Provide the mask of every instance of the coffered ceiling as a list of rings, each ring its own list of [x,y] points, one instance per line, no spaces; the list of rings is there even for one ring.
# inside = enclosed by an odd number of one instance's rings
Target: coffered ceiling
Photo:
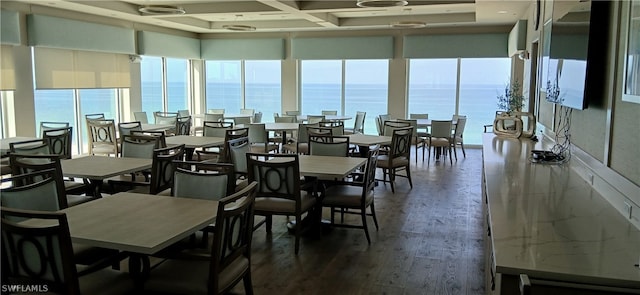
[[[409,0],[406,6],[362,8],[356,5],[357,0],[262,0],[240,1],[203,0],[167,1],[156,0],[86,1],[54,0],[16,0],[18,2],[114,18],[197,33],[225,33],[234,32],[225,28],[231,25],[241,25],[255,28],[255,32],[278,32],[383,29],[389,29],[392,23],[423,22],[429,27],[512,25],[519,19],[528,18],[527,11],[533,0]],[[140,12],[138,8],[149,5],[165,5],[181,7],[185,14],[161,15],[151,15]]]

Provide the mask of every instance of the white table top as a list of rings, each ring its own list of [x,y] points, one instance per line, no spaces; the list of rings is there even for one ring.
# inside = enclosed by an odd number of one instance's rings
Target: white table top
[[[186,237],[209,224],[213,223],[216,217],[218,202],[207,200],[132,193],[125,192],[106,197],[61,210],[67,214],[72,241],[81,244],[144,254],[153,254]]]
[[[331,115],[325,115],[325,120],[328,121],[344,121],[352,119],[352,117],[351,116]],[[300,115],[296,117],[298,121],[307,121],[307,116],[309,115]]]
[[[640,258],[640,231],[635,227],[567,164],[558,165],[535,164],[528,162],[531,149],[542,149],[541,145],[528,139],[499,138],[491,134],[485,134],[483,140],[484,171],[495,266],[497,272],[515,275],[523,273],[537,278],[617,286],[633,285],[640,289],[640,268],[634,266]]]
[[[378,144],[384,145],[386,144],[390,144],[392,140],[392,136],[365,135],[367,134],[350,134],[349,137],[349,141],[351,144],[355,144],[361,146],[366,146]]]
[[[298,130],[299,126],[299,123],[264,123],[265,125],[265,129],[268,131],[294,131]]]
[[[20,136],[18,137],[12,137],[4,138],[0,139],[0,154],[4,155],[10,151],[10,143],[12,143],[24,141],[28,141],[37,139],[39,138],[33,137],[26,137]]]
[[[311,176],[323,179],[340,179],[345,177],[359,167],[365,164],[367,158],[351,157],[316,156],[312,155],[300,155],[299,160],[300,174],[303,176]]]
[[[195,148],[206,147],[219,146],[224,144],[224,137],[208,137],[204,136],[182,135],[176,136],[169,136],[165,138],[167,145],[174,145],[185,144],[185,148]]]
[[[226,113],[222,115],[224,119],[230,119],[248,117],[254,117],[250,114],[227,114]],[[194,114],[191,116],[195,119],[203,119],[205,116],[205,114]]]
[[[98,156],[87,156],[70,159],[62,160],[61,163],[63,175],[67,177],[89,178],[90,179],[101,180],[115,176],[139,171],[152,168],[152,159]]]

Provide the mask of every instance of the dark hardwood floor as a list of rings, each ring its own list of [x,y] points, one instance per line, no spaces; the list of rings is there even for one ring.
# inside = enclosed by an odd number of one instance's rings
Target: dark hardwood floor
[[[478,294],[484,293],[484,261],[481,195],[481,177],[482,157],[480,149],[467,149],[467,155],[464,159],[460,151],[458,161],[434,162],[411,161],[413,184],[412,190],[404,177],[396,179],[396,193],[392,194],[389,185],[380,184],[375,190],[375,204],[380,228],[376,232],[372,219],[368,218],[372,242],[369,246],[362,229],[336,228],[318,238],[302,238],[299,256],[294,254],[294,238],[286,232],[285,218],[274,217],[273,234],[267,235],[263,226],[254,232],[252,259],[252,275],[255,294]],[[245,293],[240,283],[233,291],[240,294]],[[350,221],[360,222],[359,216],[347,216]],[[328,210],[324,215],[328,219]]]

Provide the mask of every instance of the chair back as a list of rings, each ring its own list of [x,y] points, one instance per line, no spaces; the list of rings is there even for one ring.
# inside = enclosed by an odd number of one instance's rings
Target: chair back
[[[212,137],[224,137],[225,135],[226,130],[233,128],[233,123],[231,122],[219,122],[205,121],[203,124],[203,136]]]
[[[225,131],[225,136],[224,134],[225,142],[225,143],[230,142],[228,141],[240,138],[248,138],[249,128],[239,128],[237,129],[229,129]],[[228,163],[231,161],[229,157],[230,157],[228,149],[226,149],[226,143],[224,147],[223,147],[218,161],[224,163]]]
[[[255,109],[245,108],[244,109],[240,109],[240,114],[249,115],[253,116],[255,113]]]
[[[144,111],[141,111],[137,112],[133,112],[134,120],[137,121],[138,121],[143,124],[147,124],[149,123],[147,113]]]
[[[262,143],[268,143],[268,133],[266,130],[265,124],[263,123],[259,123],[257,124],[250,124],[248,127],[248,137],[251,144]]]
[[[467,116],[459,116],[456,123],[454,134],[454,138],[457,139],[462,139],[467,118],[465,117]]]
[[[297,116],[301,115],[300,111],[285,111],[285,115],[290,116]]]
[[[379,135],[383,135],[383,128],[384,130],[383,124],[379,116],[375,117],[375,124],[378,134]]]
[[[31,154],[50,154],[50,148],[46,140],[42,139],[34,139],[36,140],[31,140],[16,142],[9,143],[9,147],[10,153]]]
[[[261,123],[262,117],[262,112],[256,112],[253,116],[253,123]]]
[[[319,126],[322,127],[327,127],[332,129],[332,134],[335,135],[344,135],[344,122],[342,121],[321,121],[323,122],[319,122]]]
[[[117,154],[118,148],[114,120],[110,119],[106,119],[104,120],[88,120],[87,123],[89,131],[89,153],[93,155],[100,154]]]
[[[410,158],[410,154],[413,132],[413,127],[394,128],[392,135],[392,140],[388,155],[389,161],[393,162],[394,159],[399,158],[406,158],[408,161]]]
[[[158,139],[158,148],[163,148],[167,146],[164,131],[146,131],[132,130],[130,135],[135,136],[149,136],[154,137]]]
[[[326,127],[318,127],[314,126],[312,127],[307,127],[307,142],[309,142],[311,137],[320,136],[333,136],[333,132],[332,128]]]
[[[3,262],[2,271],[3,285],[29,285],[46,286],[48,292],[54,292],[58,294],[80,294],[78,275],[74,262],[74,257],[68,223],[65,213],[14,209],[2,207],[0,211],[0,217],[2,237],[2,252]],[[46,221],[39,225],[24,225],[15,220],[32,219],[36,221]]]
[[[333,116],[337,115],[337,110],[323,110],[322,109],[321,114],[326,116],[327,115],[335,115]]]
[[[413,127],[413,136],[417,138],[418,134],[417,133],[418,124],[417,126],[417,119],[398,119],[398,122],[401,122],[408,123],[410,127]]]
[[[204,121],[215,122],[220,122],[224,120],[224,114],[220,113],[208,113],[204,114]]]
[[[27,154],[21,154],[13,153],[9,155],[9,164],[12,170],[12,178],[7,179],[7,181],[11,181],[13,187],[19,187],[42,181],[49,177],[37,174],[40,171],[52,171],[51,176],[54,179],[56,188],[56,193],[51,195],[57,198],[58,206],[60,209],[68,207],[66,196],[66,191],[60,159],[60,155],[42,154],[37,155]],[[19,177],[17,176],[28,175],[23,177]],[[23,208],[26,209],[36,209],[34,208]]]
[[[328,156],[347,157],[349,152],[349,144],[350,144],[348,136],[309,136],[309,154],[311,155]]]
[[[250,146],[249,141],[247,137],[241,137],[226,141],[226,148],[229,154],[229,162],[233,165],[236,178],[247,175],[247,169],[246,154],[250,152]]]
[[[207,112],[209,114],[223,114],[225,113],[225,109],[208,109]]]
[[[234,192],[235,188],[234,168],[232,164],[205,162],[183,161],[173,161],[174,173],[172,195],[178,197],[211,200],[219,200]]]
[[[452,131],[452,121],[448,120],[432,120],[431,123],[431,137],[434,138],[444,138],[448,139],[451,138],[452,134],[451,129]]]
[[[170,112],[165,112],[158,111],[154,112],[154,120],[155,124],[167,124],[172,125],[176,124],[177,116],[178,118],[178,113]]]
[[[324,121],[325,121],[325,115],[308,115],[307,118],[307,123],[310,124],[318,123]]]
[[[374,146],[369,146],[369,150],[367,154],[367,161],[365,167],[365,173],[363,181],[363,185],[364,185],[362,202],[366,202],[366,197],[369,192],[373,192],[375,187],[375,180],[377,164],[378,159],[379,151],[380,150],[379,145],[372,145]]]
[[[235,125],[237,125],[241,124],[246,125],[251,124],[251,121],[252,117],[236,117],[232,119]]]
[[[28,210],[49,211],[57,211],[66,207],[66,196],[64,190],[64,185],[62,185],[62,191],[60,191],[60,187],[56,181],[57,173],[55,169],[42,169],[18,175],[16,174],[9,178],[3,180],[3,182],[10,182],[11,186],[0,189],[0,202],[1,206],[5,207]],[[65,200],[64,204],[60,204],[63,197]]]
[[[177,113],[178,113],[178,117],[186,117],[190,116],[190,114],[189,110],[178,110]]]
[[[297,133],[297,142],[298,144],[303,143],[308,143],[309,139],[309,131],[308,133],[309,128],[319,128],[318,123],[314,123],[310,124],[299,124],[299,127]]]
[[[173,146],[154,150],[151,171],[150,194],[157,194],[167,189],[172,188],[173,182],[173,160],[182,160],[184,157],[185,144],[180,144],[182,145]]]
[[[294,116],[281,116],[279,117],[275,117],[274,120],[275,123],[295,123],[296,119],[295,121],[296,117]]]
[[[226,294],[235,284],[230,284],[223,288],[219,284],[223,281],[238,281],[245,276],[246,273],[251,271],[250,267],[252,238],[253,232],[256,183],[251,183],[240,191],[222,199],[219,201],[214,232],[214,239],[211,251],[211,259],[208,283],[208,290],[213,294]],[[237,267],[238,264],[243,265],[242,269]],[[242,260],[245,263],[234,263]],[[220,278],[227,277],[226,280]],[[233,277],[229,278],[230,273]]]
[[[384,128],[383,129],[383,135],[386,136],[392,136],[394,130],[400,128],[409,127],[412,125],[408,122],[398,121],[384,121],[383,124]]]
[[[428,119],[428,114],[426,113],[411,113],[409,117],[411,119]]]
[[[139,131],[142,130],[142,122],[138,121],[134,121],[132,122],[122,122],[118,123],[118,125],[119,137],[122,138],[126,135],[130,135],[133,130]]]
[[[126,135],[122,138],[121,149],[121,157],[137,158],[141,158],[152,159],[154,150],[161,148],[161,137],[145,135]]]
[[[101,120],[105,119],[105,117],[104,113],[95,113],[93,114],[85,114],[85,120]]]
[[[364,134],[364,125],[366,116],[366,112],[357,111],[356,116],[354,122],[353,132],[355,133],[359,133]]]
[[[63,159],[70,159],[72,156],[72,133],[73,127],[65,127],[67,128],[45,130],[43,133],[43,137],[44,141],[48,144],[50,150],[50,154],[54,154],[59,155]]]
[[[300,178],[299,165],[299,158],[297,154],[276,154],[254,153],[246,153],[247,160],[248,178],[250,183],[254,181],[258,182],[256,197],[264,197],[279,198],[296,201],[296,212],[301,212],[301,206]]]
[[[47,122],[44,121],[40,122],[40,134],[43,135],[45,130],[58,129],[70,127],[70,124],[67,122]]]
[[[188,116],[184,117],[178,117],[176,120],[176,130],[175,134],[178,135],[189,135],[191,131],[192,120],[192,116]]]

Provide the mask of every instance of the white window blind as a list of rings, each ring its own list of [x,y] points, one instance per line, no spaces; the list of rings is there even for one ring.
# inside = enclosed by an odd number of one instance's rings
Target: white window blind
[[[130,67],[128,55],[124,54],[108,53],[61,49],[45,48],[34,48],[35,63],[36,89],[67,89],[126,88],[130,87]]]
[[[15,72],[13,55],[12,51],[12,47],[7,45],[2,45],[0,48],[0,90],[15,90]]]

